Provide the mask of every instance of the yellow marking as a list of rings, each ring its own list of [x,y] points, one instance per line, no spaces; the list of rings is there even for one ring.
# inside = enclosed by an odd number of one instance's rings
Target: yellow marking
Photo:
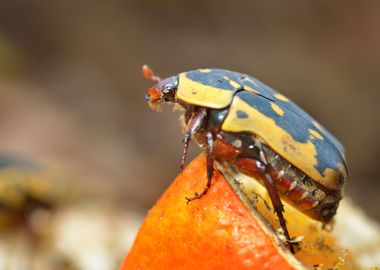
[[[331,168],[326,168],[323,172],[323,176],[324,174],[325,178],[332,178],[334,182],[330,184],[334,184],[334,186],[341,188],[344,184],[345,183],[341,184],[339,180],[339,175],[342,174],[344,179],[347,180],[348,175],[346,170],[344,166],[341,164],[340,164],[336,167],[338,167],[338,170],[334,170]]]
[[[230,106],[230,110],[222,126],[222,130],[233,132],[250,132],[256,135],[264,141],[278,154],[283,157],[296,167],[323,186],[333,189],[340,189],[338,178],[341,173],[345,174],[344,168],[338,170],[334,170],[330,168],[326,168],[322,176],[316,168],[317,163],[317,153],[315,145],[310,139],[304,143],[295,141],[292,136],[276,124],[274,120],[260,112],[236,96]],[[237,110],[241,110],[248,114],[248,118],[236,118]]]
[[[241,87],[242,86],[238,83],[230,79],[228,78],[230,77],[224,76],[223,77],[224,79],[228,81],[230,85],[236,89]]]
[[[177,93],[177,97],[178,99],[190,104],[201,106],[214,109],[220,109],[229,106],[232,100],[234,93],[234,91],[225,90],[210,86],[204,85],[201,83],[192,80],[186,77],[186,73],[180,73],[179,76],[179,81]]]
[[[271,107],[278,115],[283,116],[285,112],[277,105],[275,103],[271,102]]]
[[[244,90],[245,90],[252,93],[256,94],[260,93],[258,91],[248,86],[244,86]]]
[[[323,136],[315,130],[311,129],[308,129],[308,130],[313,137],[320,140],[324,140]]]
[[[242,86],[238,83],[232,80],[229,80],[230,85],[232,86],[236,89],[241,87]]]
[[[211,69],[200,69],[199,72],[206,73],[212,72],[211,71]]]
[[[279,100],[287,102],[288,100],[289,102],[289,99],[281,94],[275,94],[274,97]]]

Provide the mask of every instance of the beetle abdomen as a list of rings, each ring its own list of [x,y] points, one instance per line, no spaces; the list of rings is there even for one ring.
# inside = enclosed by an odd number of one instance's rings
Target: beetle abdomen
[[[272,168],[271,175],[274,181],[276,187],[281,196],[284,198],[298,209],[314,219],[327,223],[330,221],[335,214],[342,196],[341,190],[332,190],[324,187],[312,179],[280,156],[275,153],[268,147],[264,146],[264,150],[268,161]]]
[[[327,223],[332,219],[336,212],[339,202],[342,197],[341,191],[331,190],[322,186],[277,154],[270,148],[266,145],[262,144],[266,159],[271,168],[269,172],[280,195],[292,205],[307,215],[314,219]],[[258,180],[262,183],[264,165],[260,159],[259,149],[256,145],[255,138],[248,134],[244,134],[225,132],[220,132],[216,140],[214,152],[216,159],[234,164],[241,173],[251,176]]]

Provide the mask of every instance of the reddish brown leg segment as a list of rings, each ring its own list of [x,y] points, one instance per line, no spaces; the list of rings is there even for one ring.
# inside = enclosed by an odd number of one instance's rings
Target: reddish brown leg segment
[[[188,203],[191,201],[202,198],[208,191],[211,186],[212,176],[213,178],[214,167],[213,169],[214,157],[213,149],[214,139],[212,134],[209,130],[206,135],[206,141],[207,145],[206,156],[207,176],[207,184],[204,190],[199,194],[200,193],[195,193],[193,197],[189,197],[191,198],[186,197]]]

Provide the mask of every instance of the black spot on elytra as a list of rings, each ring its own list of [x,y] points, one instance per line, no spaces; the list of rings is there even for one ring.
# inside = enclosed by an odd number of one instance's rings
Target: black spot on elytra
[[[241,119],[245,119],[248,118],[248,114],[241,110],[237,110],[236,114],[237,118]]]

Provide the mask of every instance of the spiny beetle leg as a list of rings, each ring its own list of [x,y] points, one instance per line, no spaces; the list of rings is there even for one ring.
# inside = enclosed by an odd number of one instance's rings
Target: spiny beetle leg
[[[200,108],[200,109],[192,114],[188,122],[187,123],[185,130],[185,135],[183,139],[184,147],[183,154],[181,160],[180,169],[180,173],[182,172],[186,159],[188,149],[190,141],[192,137],[199,129],[202,125],[205,118],[207,114],[207,110],[204,108]]]
[[[188,203],[194,200],[202,198],[208,191],[211,186],[212,176],[213,178],[214,168],[213,166],[214,162],[214,156],[213,151],[214,145],[213,147],[214,140],[212,132],[211,133],[210,131],[206,133],[206,142],[207,146],[206,153],[206,157],[207,177],[207,184],[203,191],[199,194],[200,193],[195,193],[193,197],[186,197],[187,203]]]
[[[269,194],[275,213],[276,213],[285,236],[288,242],[288,245],[291,252],[294,253],[294,248],[290,242],[290,237],[287,229],[285,220],[283,216],[284,209],[276,188],[274,184],[273,180],[270,175],[271,168],[267,161],[267,160],[263,151],[260,151],[260,156],[261,160],[258,160],[248,157],[240,159],[236,162],[237,169],[244,174],[255,176],[259,175],[261,180],[263,179],[266,189]]]
[[[191,140],[191,134],[186,132],[184,137],[183,139],[184,147],[183,154],[181,159],[180,168],[180,174],[183,170],[184,166],[185,163],[188,150],[189,144]]]
[[[290,251],[294,254],[295,253],[293,245],[291,242],[290,236],[287,228],[285,219],[283,215],[284,209],[283,205],[277,191],[272,179],[269,173],[267,171],[264,176],[264,183],[269,195],[274,208],[274,210],[278,217],[280,225],[284,232],[285,238],[286,236],[288,246]]]

